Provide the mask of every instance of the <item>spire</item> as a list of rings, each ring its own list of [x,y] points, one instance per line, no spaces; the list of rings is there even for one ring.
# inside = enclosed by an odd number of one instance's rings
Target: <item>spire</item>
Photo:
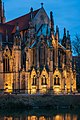
[[[5,12],[4,5],[4,1],[3,3],[3,17],[5,17]]]
[[[57,25],[56,28],[56,39],[59,40],[59,29]]]
[[[69,31],[67,31],[67,35],[66,46],[67,49],[71,50],[71,43]]]
[[[62,45],[66,48],[66,38],[67,40],[66,33],[66,28],[64,28],[64,32],[62,41]]]
[[[3,1],[3,23],[5,23],[6,19],[5,14],[4,3]]]
[[[0,23],[2,23],[2,0],[0,0]]]
[[[30,21],[32,21],[33,17],[33,8],[31,6],[30,13]]]
[[[30,16],[29,25],[29,29],[35,28],[34,27],[34,26],[32,22],[34,16],[33,12],[33,8],[31,6],[30,12]]]
[[[50,18],[51,26],[51,34],[54,34],[54,25],[53,14],[51,10],[50,14]]]
[[[66,36],[66,28],[64,28],[64,36]]]
[[[43,8],[43,3],[41,3],[41,8]]]
[[[67,32],[67,37],[69,40],[70,42],[70,35],[68,30]]]
[[[67,31],[67,38],[69,35],[69,31]]]
[[[0,23],[4,23],[5,21],[5,13],[4,6],[4,2],[2,6],[2,0],[0,0]]]
[[[59,28],[60,27],[56,26],[56,31],[58,34],[58,41],[59,39]]]

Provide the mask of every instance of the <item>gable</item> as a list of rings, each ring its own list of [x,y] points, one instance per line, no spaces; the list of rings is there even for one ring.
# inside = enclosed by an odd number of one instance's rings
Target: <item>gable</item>
[[[48,16],[44,9],[45,8],[41,8],[36,15],[33,20],[34,25],[38,26],[37,27],[37,31],[39,29],[42,24],[50,24],[50,21]]]

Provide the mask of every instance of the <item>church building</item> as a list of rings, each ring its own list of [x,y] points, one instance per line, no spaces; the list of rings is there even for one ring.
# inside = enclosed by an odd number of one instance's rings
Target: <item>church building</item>
[[[67,31],[64,27],[64,32],[62,40],[60,39],[59,34],[59,28],[58,26],[54,27],[54,20],[52,11],[50,12],[50,16],[49,18],[43,6],[43,3],[41,3],[41,8],[38,9],[34,11],[31,7],[30,12],[24,15],[10,21],[6,22],[5,12],[4,8],[4,4],[2,4],[2,0],[0,0],[0,91],[17,93],[16,92],[31,94],[37,94],[62,93],[67,93],[76,92],[76,73],[75,66],[75,64],[73,69],[72,67],[72,56],[71,43],[69,31]]]

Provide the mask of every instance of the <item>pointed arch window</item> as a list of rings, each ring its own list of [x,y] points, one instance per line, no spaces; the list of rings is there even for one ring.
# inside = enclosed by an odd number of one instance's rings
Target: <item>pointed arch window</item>
[[[32,81],[32,85],[36,85],[37,84],[37,80],[36,75],[34,75]]]
[[[10,72],[10,68],[9,59],[8,55],[5,55],[4,59],[3,57],[3,71],[6,72]]]
[[[56,75],[54,79],[54,85],[60,85],[60,79],[58,75]]]
[[[45,75],[43,75],[41,83],[41,85],[47,85],[47,80]]]
[[[45,55],[45,44],[44,46],[43,42],[39,48],[39,61],[41,66],[45,64],[45,58],[46,60]]]

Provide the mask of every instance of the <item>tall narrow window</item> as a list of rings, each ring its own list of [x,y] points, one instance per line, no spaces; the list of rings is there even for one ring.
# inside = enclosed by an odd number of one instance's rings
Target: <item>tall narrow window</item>
[[[54,85],[60,85],[60,79],[57,74],[54,79]]]
[[[46,75],[43,75],[41,85],[47,85],[47,80],[45,76]]]
[[[10,72],[10,70],[9,59],[7,55],[5,55],[7,56],[3,58],[3,71],[6,72]]]
[[[32,85],[36,85],[37,81],[36,76],[34,74],[32,81]]]

